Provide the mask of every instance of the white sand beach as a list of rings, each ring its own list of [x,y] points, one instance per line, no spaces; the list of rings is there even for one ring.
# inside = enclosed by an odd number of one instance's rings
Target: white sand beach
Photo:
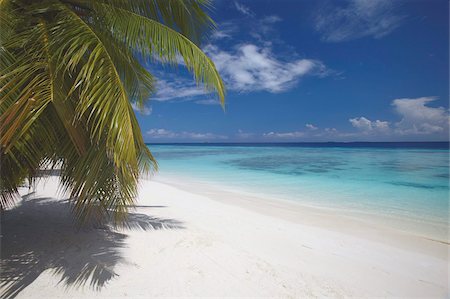
[[[256,198],[241,194],[205,188],[177,184],[174,179],[157,177],[150,181],[143,179],[135,209],[131,214],[128,228],[117,230],[107,227],[77,230],[73,224],[67,202],[57,196],[57,178],[53,177],[39,183],[32,194],[23,189],[24,201],[14,209],[4,212],[2,216],[2,265],[0,294],[2,298],[107,298],[192,297],[196,296],[308,298],[321,297],[412,297],[443,298],[449,295],[448,266],[449,243],[375,225],[374,221],[363,221],[328,210],[310,208],[294,203]]]

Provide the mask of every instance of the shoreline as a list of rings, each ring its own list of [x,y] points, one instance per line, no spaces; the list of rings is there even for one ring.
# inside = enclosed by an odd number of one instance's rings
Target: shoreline
[[[151,181],[141,180],[136,208],[130,211],[130,226],[121,229],[101,228],[77,231],[74,227],[64,198],[56,196],[58,179],[51,176],[47,181],[38,182],[35,193],[27,195],[25,201],[10,211],[5,211],[2,220],[2,280],[0,294],[7,295],[19,290],[16,298],[114,298],[121,297],[138,298],[184,296],[267,296],[288,298],[309,297],[337,297],[410,296],[445,297],[448,293],[448,245],[400,232],[394,232],[325,211],[277,201],[272,202],[220,190],[214,192],[207,188],[174,186],[180,181],[159,182],[170,178],[155,177]]]
[[[309,202],[304,202],[270,195],[258,194],[253,191],[244,190],[213,182],[188,178],[182,175],[166,174],[158,174],[153,177],[144,180],[152,180],[173,186],[182,190],[187,190],[193,193],[209,196],[224,203],[233,204],[252,209],[258,208],[262,205],[269,205],[296,209],[309,214],[321,214],[325,216],[333,217],[335,221],[339,219],[358,223],[388,232],[390,231],[402,235],[409,235],[412,237],[422,238],[445,244],[450,245],[449,224],[445,225],[437,221],[419,219],[411,217],[404,217],[400,215],[382,215],[381,211],[369,209],[365,210],[332,207],[328,207],[324,205],[314,205]],[[264,208],[259,210],[264,213],[270,215],[269,210]],[[295,217],[290,220],[296,221]],[[322,226],[326,228],[330,226]]]

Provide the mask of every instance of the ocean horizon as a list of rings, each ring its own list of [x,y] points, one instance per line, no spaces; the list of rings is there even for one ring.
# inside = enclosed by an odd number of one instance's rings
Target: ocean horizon
[[[147,142],[146,145],[173,145],[200,146],[204,145],[217,146],[269,146],[314,147],[352,147],[391,148],[425,148],[446,149],[450,149],[450,141],[403,141],[399,142],[389,141],[353,141],[347,142],[326,141],[322,142]]]

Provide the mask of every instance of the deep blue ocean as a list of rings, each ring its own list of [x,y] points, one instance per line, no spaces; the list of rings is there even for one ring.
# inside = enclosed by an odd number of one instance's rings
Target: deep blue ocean
[[[231,189],[262,195],[269,197],[296,201],[306,205],[381,215],[413,220],[418,223],[431,224],[444,232],[447,230],[449,217],[449,144],[445,142],[433,143],[288,143],[266,144],[152,144],[148,145],[158,162],[160,175],[174,175],[188,178],[200,182],[226,186]]]

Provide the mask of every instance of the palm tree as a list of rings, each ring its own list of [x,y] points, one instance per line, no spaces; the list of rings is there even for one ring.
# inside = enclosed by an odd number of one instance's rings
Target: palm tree
[[[199,48],[200,39],[205,30],[213,27],[213,22],[205,11],[211,7],[208,0],[0,0],[0,147],[1,168],[0,173],[0,208],[9,207],[18,196],[18,189],[26,180],[33,182],[43,167],[60,168],[61,190],[70,194],[76,218],[82,221],[93,218],[100,219],[112,215],[114,220],[120,222],[126,218],[127,207],[134,203],[139,176],[157,169],[157,164],[144,142],[131,102],[141,107],[154,90],[155,78],[139,63],[157,60],[172,65],[178,64],[180,58],[193,74],[197,84],[203,84],[208,91],[216,91],[223,105],[224,85],[213,63]]]

